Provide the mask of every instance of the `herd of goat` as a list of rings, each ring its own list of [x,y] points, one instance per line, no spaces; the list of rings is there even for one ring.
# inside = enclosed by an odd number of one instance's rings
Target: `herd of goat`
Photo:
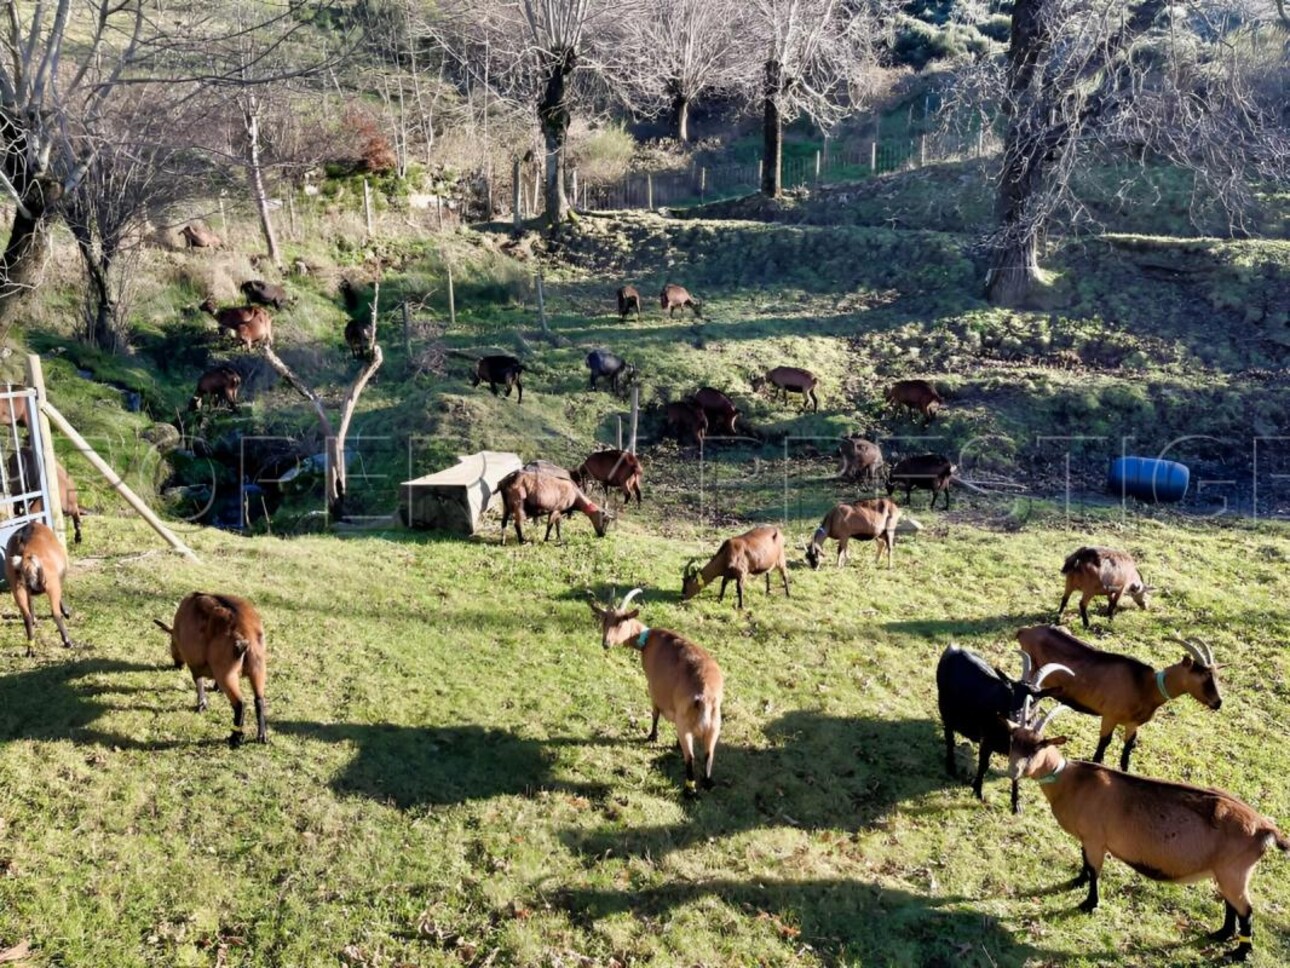
[[[1252,949],[1252,912],[1249,885],[1254,866],[1272,846],[1290,852],[1290,841],[1273,822],[1225,791],[1130,774],[1128,766],[1141,729],[1165,703],[1187,694],[1213,711],[1223,704],[1215,657],[1204,642],[1179,639],[1184,655],[1162,670],[1132,657],[1097,649],[1055,624],[1020,629],[1021,674],[1016,679],[975,653],[952,645],[942,653],[935,672],[947,772],[956,777],[955,738],[961,735],[979,746],[972,789],[979,800],[992,755],[1008,756],[1012,812],[1020,812],[1020,779],[1035,780],[1059,825],[1081,843],[1081,871],[1073,886],[1087,886],[1084,911],[1097,907],[1100,872],[1108,852],[1151,879],[1181,883],[1212,877],[1225,903],[1225,920],[1211,938],[1238,942],[1229,958],[1243,961]],[[653,713],[649,739],[656,740],[660,717],[674,725],[684,761],[686,796],[711,786],[722,721],[724,674],[710,653],[677,631],[645,625],[635,588],[618,604],[590,601],[605,649],[623,644],[640,653]],[[233,707],[232,747],[243,743],[244,711],[240,680],[251,681],[259,743],[267,741],[265,697],[267,657],[263,623],[253,603],[234,595],[193,593],[181,600],[171,624],[156,622],[169,636],[174,667],[187,667],[196,688],[198,711],[207,708],[205,680],[211,678]],[[567,515],[582,513],[603,538],[614,514],[586,496],[595,484],[641,505],[643,466],[632,451],[603,449],[572,470],[538,460],[500,481],[503,543],[509,522],[522,543],[524,522],[545,516],[547,539]],[[838,567],[847,563],[849,542],[871,540],[890,568],[901,511],[891,494],[923,487],[948,502],[955,466],[936,454],[900,460],[886,475],[887,497],[838,504],[825,515],[803,550],[810,569],[820,568],[828,539],[836,542]],[[32,521],[13,534],[6,548],[5,575],[25,624],[29,656],[34,652],[34,597],[45,594],[64,645],[72,647],[66,622],[67,554],[50,527]],[[788,550],[780,527],[761,526],[725,540],[705,564],[691,559],[681,573],[682,598],[689,600],[720,578],[719,601],[732,581],[742,610],[746,580],[763,575],[769,596],[774,572],[789,596]],[[1059,621],[1074,594],[1086,629],[1091,599],[1106,596],[1110,620],[1125,596],[1145,610],[1151,591],[1127,552],[1084,546],[1064,560]],[[734,435],[739,411],[723,392],[703,387],[685,401],[667,405],[668,424],[699,442],[709,430]],[[281,306],[286,293],[262,283],[246,283],[248,306],[229,311],[203,306],[246,347],[273,340],[264,305]],[[1056,714],[1067,709],[1101,718],[1100,738],[1090,762],[1065,758],[1066,737],[1044,734]],[[885,462],[877,444],[850,436],[840,446],[844,479],[876,481]],[[513,357],[486,357],[477,363],[473,381],[522,393],[523,364]],[[804,406],[818,408],[817,379],[805,369],[776,366],[760,383],[802,396]],[[901,381],[887,391],[888,401],[917,410],[930,421],[943,401],[924,381]],[[240,376],[229,368],[202,375],[193,405],[210,396],[235,407]],[[632,374],[626,362],[599,349],[588,356],[592,387],[605,378],[617,390]],[[663,310],[702,308],[683,288],[669,284],[660,296]],[[75,490],[60,465],[63,501],[81,537]],[[620,315],[641,311],[639,292],[627,285],[616,293]],[[1125,737],[1118,770],[1101,764],[1118,726]],[[9,466],[10,477],[32,476],[29,451]],[[1058,703],[1045,715],[1037,707],[1047,698]]]

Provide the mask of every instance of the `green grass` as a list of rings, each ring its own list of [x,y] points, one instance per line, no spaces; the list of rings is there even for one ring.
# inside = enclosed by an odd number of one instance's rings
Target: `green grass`
[[[1217,949],[1197,942],[1222,914],[1212,886],[1162,886],[1108,863],[1102,908],[1093,918],[1071,913],[1077,894],[1049,891],[1076,870],[1077,845],[1057,828],[1036,787],[1026,786],[1024,816],[1012,818],[999,762],[980,805],[944,772],[931,671],[942,648],[955,641],[1015,669],[1014,629],[1051,617],[1062,554],[1089,538],[1129,548],[1163,593],[1154,609],[1095,621],[1095,642],[1165,664],[1179,651],[1164,640],[1175,629],[1207,639],[1225,664],[1225,706],[1217,715],[1181,698],[1146,726],[1134,766],[1143,773],[1226,787],[1284,825],[1290,822],[1282,743],[1287,711],[1286,529],[1091,516],[1070,522],[1040,506],[1018,532],[997,527],[1007,509],[985,505],[951,514],[918,513],[928,530],[897,545],[894,571],[874,568],[864,547],[847,570],[806,571],[795,551],[791,600],[753,585],[743,614],[708,592],[691,604],[678,601],[680,566],[727,532],[630,513],[605,541],[571,521],[564,546],[403,537],[243,539],[205,530],[188,535],[203,563],[189,566],[163,554],[143,526],[110,513],[90,518],[67,583],[81,652],[63,653],[46,619],[37,659],[23,658],[21,624],[8,606],[0,668],[0,946],[31,938],[35,965],[766,964],[960,965],[1208,963]],[[693,805],[680,798],[681,759],[667,744],[645,745],[649,714],[642,671],[628,649],[603,654],[584,597],[640,585],[648,623],[677,629],[710,649],[727,675],[726,724],[716,761],[717,789]],[[228,706],[220,696],[198,716],[187,674],[167,668],[166,640],[150,625],[192,588],[244,592],[259,604],[269,635],[270,746],[227,750]],[[1257,872],[1258,966],[1290,959],[1290,878],[1276,855]],[[1077,755],[1092,752],[1097,723],[1075,715],[1062,722]],[[812,527],[809,519],[789,523],[794,544]],[[973,761],[960,743],[960,772]]]

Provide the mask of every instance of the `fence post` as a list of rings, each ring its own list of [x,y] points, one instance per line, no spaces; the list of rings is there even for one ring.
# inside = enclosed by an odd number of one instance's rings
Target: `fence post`
[[[654,197],[652,172],[646,172],[647,210],[652,212],[654,209]]]
[[[616,448],[621,452],[623,445],[623,423],[621,414],[616,416]]]
[[[454,278],[451,265],[445,263],[447,278],[448,304],[449,308],[450,326],[455,329],[456,319]]]
[[[513,222],[514,228],[518,233],[522,226],[522,202],[521,161],[517,157],[513,163],[513,183],[512,188]]]
[[[219,200],[219,207],[221,223],[221,232],[227,237],[228,228],[225,210],[225,204],[222,195]]]
[[[289,187],[286,193],[290,232],[293,242],[298,238],[297,233],[296,211],[294,201],[294,188]]]
[[[371,195],[369,181],[365,178],[363,183],[364,201],[364,209],[367,235],[369,239],[373,236],[373,229],[371,199]]]
[[[983,156],[983,140],[984,138],[983,127],[978,127],[976,151],[976,156],[979,158]]]
[[[828,133],[824,131],[823,138],[822,160],[826,170],[829,163],[829,142],[830,138]]]
[[[924,134],[919,137],[919,166],[923,168],[926,164],[926,135]]]
[[[870,146],[870,155],[869,166],[872,174],[877,174],[878,144],[876,140],[872,140]]]
[[[403,328],[404,345],[405,355],[408,361],[409,367],[411,366],[412,346],[411,341],[411,313],[408,301],[405,297],[401,305]]]
[[[706,167],[700,167],[700,193],[701,201],[706,200],[706,183],[707,179],[706,176]]]
[[[535,283],[540,325],[544,336],[549,336],[549,331],[545,309],[544,288],[543,276],[541,270],[538,270]]]
[[[572,187],[572,203],[575,208],[578,206],[578,183],[578,170],[575,166],[571,171]]]
[[[639,407],[639,386],[634,385],[631,389],[630,443],[628,448],[630,453],[636,454]]]
[[[44,481],[50,504],[49,511],[53,530],[60,544],[66,549],[65,524],[57,472],[57,466],[49,417],[43,408],[48,401],[41,358],[34,354],[28,354],[26,362],[26,372],[28,385],[36,390],[37,414],[28,413],[28,420],[37,422],[40,439],[40,462],[44,469]],[[28,491],[33,488],[30,480],[27,484]],[[36,490],[41,486],[37,481]]]
[[[820,182],[821,174],[822,156],[821,151],[817,150],[815,154],[815,180],[818,184],[819,180]]]

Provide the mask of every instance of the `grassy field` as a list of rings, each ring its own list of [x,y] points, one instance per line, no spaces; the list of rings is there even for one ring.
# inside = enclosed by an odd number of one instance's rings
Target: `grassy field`
[[[1204,637],[1226,664],[1221,713],[1181,698],[1145,729],[1134,767],[1144,773],[1228,788],[1283,824],[1290,824],[1283,741],[1290,714],[1286,528],[1104,515],[1067,520],[1045,505],[1005,530],[1003,509],[981,504],[920,516],[926,530],[896,546],[895,570],[875,569],[863,547],[850,568],[809,572],[794,552],[791,599],[753,587],[743,614],[708,593],[692,603],[679,602],[680,566],[725,532],[627,514],[606,540],[573,521],[561,546],[394,536],[245,540],[205,529],[188,535],[203,563],[180,564],[138,522],[108,514],[90,518],[68,582],[77,652],[64,653],[46,619],[38,658],[24,659],[16,609],[5,606],[0,664],[0,949],[30,938],[32,965],[981,965],[1203,964],[1221,951],[1199,939],[1220,921],[1221,905],[1212,886],[1161,886],[1109,862],[1101,909],[1089,918],[1073,911],[1081,895],[1058,888],[1076,871],[1078,851],[1029,784],[1022,817],[1010,816],[1001,762],[988,780],[984,807],[944,772],[932,674],[940,650],[955,641],[1015,670],[1014,630],[1050,618],[1060,593],[1056,574],[1064,551],[1090,538],[1131,549],[1162,593],[1154,609],[1096,621],[1092,640],[1164,665],[1178,656],[1165,637],[1175,630]],[[644,619],[689,635],[713,652],[727,675],[726,726],[716,758],[717,788],[694,804],[680,797],[681,762],[667,732],[650,748],[644,676],[629,649],[603,654],[584,599],[644,585]],[[168,669],[166,639],[151,625],[192,588],[247,593],[264,612],[270,652],[270,746],[227,749],[228,706],[220,696],[198,716],[187,674]],[[1255,875],[1257,966],[1290,961],[1290,883],[1283,856],[1270,856]],[[1092,753],[1096,722],[1073,715],[1062,722],[1076,753]],[[791,540],[801,542],[810,523],[793,522]],[[961,773],[974,755],[960,743]]]

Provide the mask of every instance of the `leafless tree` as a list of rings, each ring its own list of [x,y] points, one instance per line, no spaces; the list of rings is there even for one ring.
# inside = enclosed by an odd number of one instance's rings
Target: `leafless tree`
[[[1187,168],[1235,217],[1252,182],[1285,180],[1290,149],[1284,126],[1284,82],[1268,87],[1248,55],[1266,41],[1275,14],[1263,0],[1198,0],[1174,5],[1165,0],[1015,0],[1008,60],[1002,69],[981,64],[988,80],[975,88],[992,92],[1007,123],[997,197],[997,227],[990,238],[991,262],[986,289],[993,303],[1022,303],[1040,277],[1039,246],[1044,232],[1057,215],[1076,216],[1080,210],[1076,175],[1120,153],[1141,159],[1151,158]]]
[[[760,66],[746,81],[757,92],[763,108],[763,156],[762,193],[774,198],[782,193],[783,127],[803,114],[825,129],[859,107],[877,85],[880,75],[878,47],[881,36],[880,20],[886,6],[883,0],[847,2],[843,0],[750,0],[748,7],[753,52],[765,52],[754,62]]]
[[[647,110],[670,112],[677,140],[684,143],[689,140],[689,115],[692,104],[707,92],[735,88],[746,73],[746,63],[755,57],[754,46],[748,32],[748,4],[743,0],[645,0],[620,19],[621,40],[610,66],[614,76],[627,80],[634,100]]]

